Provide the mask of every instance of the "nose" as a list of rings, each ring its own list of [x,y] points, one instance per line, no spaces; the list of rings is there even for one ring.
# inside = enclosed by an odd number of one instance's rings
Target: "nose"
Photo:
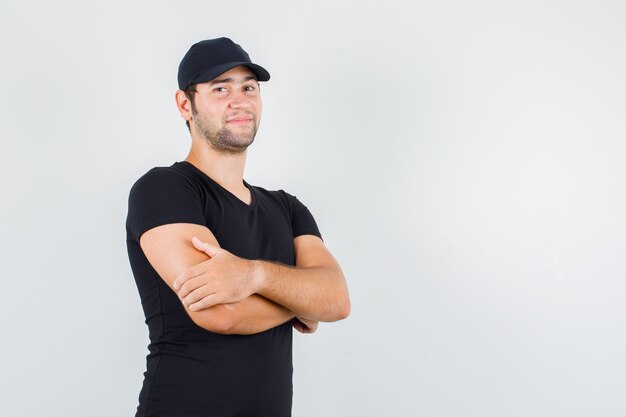
[[[229,104],[230,108],[248,108],[252,106],[252,104],[250,98],[245,95],[245,93],[241,92],[236,92],[231,95],[231,100]]]

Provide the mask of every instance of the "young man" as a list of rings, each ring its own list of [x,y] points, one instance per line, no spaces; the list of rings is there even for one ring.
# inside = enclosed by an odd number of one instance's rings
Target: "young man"
[[[260,122],[261,100],[258,82],[270,80],[269,72],[253,63],[245,51],[226,37],[198,42],[191,47],[180,63],[176,101],[179,112],[188,125],[193,140],[186,160],[167,167],[154,168],[141,177],[131,189],[127,222],[127,248],[150,334],[149,352],[143,387],[139,397],[137,416],[231,416],[278,417],[291,415],[292,383],[292,326],[302,333],[314,333],[319,321],[330,322],[347,317],[350,311],[348,291],[341,269],[322,242],[318,228],[309,210],[293,196],[283,191],[270,191],[248,184],[243,179],[247,148],[253,141]]]

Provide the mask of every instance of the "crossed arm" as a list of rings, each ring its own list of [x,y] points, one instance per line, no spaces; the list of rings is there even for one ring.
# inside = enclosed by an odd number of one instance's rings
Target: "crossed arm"
[[[172,290],[176,292],[192,320],[206,330],[226,334],[250,334],[264,331],[293,319],[294,328],[302,332],[314,332],[318,321],[335,321],[347,317],[350,311],[350,304],[346,283],[340,268],[319,237],[307,235],[294,238],[296,261],[295,267],[287,266],[264,261],[242,259],[222,249],[208,228],[196,224],[177,223],[156,227],[141,235],[140,245],[151,264]]]

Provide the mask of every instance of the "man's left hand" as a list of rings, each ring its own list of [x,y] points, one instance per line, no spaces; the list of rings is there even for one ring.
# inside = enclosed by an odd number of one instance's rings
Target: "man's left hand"
[[[211,258],[191,267],[177,277],[174,283],[174,288],[184,305],[193,311],[205,309],[218,304],[234,303],[243,300],[257,291],[258,281],[254,269],[253,261],[242,259],[221,248],[202,241],[195,237],[191,240],[195,248],[207,254]]]
[[[319,323],[318,321],[306,319],[301,317],[295,317],[292,321],[292,325],[295,329],[301,333],[305,334],[309,334],[313,333],[317,330]]]

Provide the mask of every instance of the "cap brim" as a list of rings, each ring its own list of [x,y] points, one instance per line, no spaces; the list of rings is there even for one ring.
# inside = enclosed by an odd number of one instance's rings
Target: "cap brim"
[[[259,65],[248,62],[232,62],[213,67],[210,72],[201,74],[189,81],[187,85],[208,82],[218,77],[222,74],[238,66],[245,66],[254,72],[258,81],[267,81],[271,78],[269,72]]]

